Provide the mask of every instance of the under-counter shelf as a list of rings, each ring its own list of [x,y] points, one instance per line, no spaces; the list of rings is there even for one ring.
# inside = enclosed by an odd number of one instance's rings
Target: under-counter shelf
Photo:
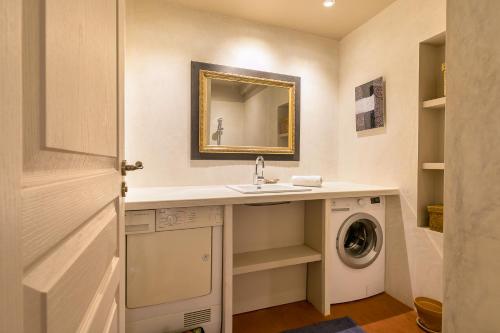
[[[422,165],[422,169],[427,170],[444,170],[444,163],[423,163]]]
[[[232,245],[230,270],[226,273],[227,281],[232,281],[232,313],[237,314],[294,302],[307,300],[323,315],[330,314],[330,302],[325,296],[329,281],[324,277],[328,256],[323,231],[326,227],[326,218],[330,212],[330,202],[326,200],[301,200],[278,205],[252,206],[244,205],[232,205]]]
[[[423,102],[423,108],[426,109],[444,109],[446,105],[446,97],[443,97],[434,99],[430,100],[427,100]]]
[[[293,246],[242,253],[233,255],[233,275],[237,275],[266,270],[301,264],[319,261],[322,261],[322,254],[305,245],[300,245],[296,246]]]

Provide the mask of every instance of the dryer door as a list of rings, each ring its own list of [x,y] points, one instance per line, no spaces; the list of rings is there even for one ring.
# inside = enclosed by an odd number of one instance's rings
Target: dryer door
[[[343,263],[352,268],[359,269],[367,267],[376,260],[382,249],[383,243],[383,234],[382,229],[378,221],[371,215],[364,213],[358,213],[349,217],[341,226],[337,235],[336,245],[338,254]]]
[[[212,248],[212,227],[197,228],[127,235],[127,265],[126,269],[127,287],[127,308],[135,308],[176,301],[206,295],[211,292]]]

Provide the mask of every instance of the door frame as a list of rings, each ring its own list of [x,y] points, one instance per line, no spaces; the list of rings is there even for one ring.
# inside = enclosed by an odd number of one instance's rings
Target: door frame
[[[23,332],[23,305],[21,244],[20,240],[21,228],[21,202],[22,146],[22,2],[14,0],[0,0],[0,45],[5,46],[0,49],[0,100],[2,104],[0,115],[0,132],[2,136],[0,143],[0,263],[0,289],[2,296],[0,300],[0,332]]]
[[[117,53],[118,59],[117,64],[118,68],[117,73],[118,76],[117,81],[117,105],[118,109],[117,116],[118,145],[117,149],[118,153],[116,170],[121,171],[121,161],[125,160],[125,155],[124,146],[125,142],[124,131],[124,103],[125,99],[124,92],[124,79],[125,51],[125,19],[126,9],[125,0],[117,0],[117,8],[118,12],[117,21]],[[118,310],[118,320],[119,332],[125,332],[125,285],[126,281],[125,274],[126,250],[125,227],[125,211],[124,198],[120,197],[118,201],[118,248],[121,265],[120,270],[119,297]],[[122,182],[125,181],[122,175]]]

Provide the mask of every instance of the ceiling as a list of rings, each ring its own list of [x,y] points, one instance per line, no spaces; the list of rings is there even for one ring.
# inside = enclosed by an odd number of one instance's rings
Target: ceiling
[[[336,0],[336,5],[331,8],[324,8],[322,0],[169,0],[169,2],[176,3],[193,9],[236,17],[271,25],[283,27],[336,39],[340,39],[358,27],[396,0]]]

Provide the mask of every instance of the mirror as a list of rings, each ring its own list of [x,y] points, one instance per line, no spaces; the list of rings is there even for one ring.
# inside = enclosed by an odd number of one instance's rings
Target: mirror
[[[275,147],[288,147],[289,97],[289,89],[282,87],[271,86],[216,79],[208,79],[207,86],[208,93],[207,98],[207,120],[206,143],[210,146],[252,146]]]
[[[192,62],[192,159],[255,159],[259,154],[270,160],[299,160],[299,114],[298,107],[300,83],[300,78],[296,77],[203,63]]]

